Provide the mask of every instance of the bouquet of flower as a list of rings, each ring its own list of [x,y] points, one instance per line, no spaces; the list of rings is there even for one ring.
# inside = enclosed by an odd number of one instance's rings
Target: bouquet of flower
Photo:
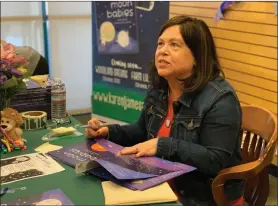
[[[24,66],[28,63],[23,57],[16,55],[15,47],[11,44],[6,44],[5,46],[1,44],[1,48],[0,71],[0,110],[2,110],[7,107],[8,107],[13,96],[14,95],[20,91],[26,88],[26,83],[25,85],[24,79],[30,76],[31,76],[28,71]]]

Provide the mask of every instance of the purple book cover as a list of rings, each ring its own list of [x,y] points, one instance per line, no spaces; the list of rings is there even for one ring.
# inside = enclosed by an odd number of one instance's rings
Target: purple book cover
[[[109,151],[100,144],[93,140],[88,140],[86,142],[68,147],[63,148],[49,153],[52,157],[69,165],[74,167],[77,163],[82,162],[95,161],[103,167],[112,174],[115,178],[124,180],[143,179],[157,176],[170,173],[172,170],[168,168],[163,168],[152,166],[145,162],[140,160],[139,158],[135,158],[129,155],[123,156],[116,156],[115,153]],[[117,146],[115,145],[114,147],[110,145],[108,148],[113,148]]]
[[[131,155],[119,156],[114,155],[119,152],[123,147],[104,139],[98,139],[94,140],[89,140],[83,143],[60,149],[49,153],[52,157],[73,167],[80,162],[97,161],[104,169],[95,168],[88,172],[103,178],[110,180],[127,187],[131,189],[142,190],[152,187],[173,178],[192,171],[196,169],[196,168],[183,164],[172,162],[155,157],[136,158]]]
[[[193,170],[197,169],[195,168],[181,163],[173,162],[156,157],[140,157],[142,158],[137,158],[135,159],[140,159],[140,161],[142,161],[153,166],[155,166],[161,168],[168,169],[174,171],[183,170],[187,170],[190,168]],[[96,139],[96,142],[104,148],[109,151],[115,154],[122,150],[125,147],[123,147],[105,139],[101,138],[100,139]]]
[[[43,194],[34,195],[26,196],[28,197],[19,198],[5,202],[1,202],[1,206],[5,206],[24,205],[65,205],[69,206],[70,205],[74,205],[70,199],[59,189],[55,189],[57,190],[53,190],[42,193]]]
[[[110,177],[109,173],[106,173],[103,171],[100,172],[99,170],[95,171],[95,169],[94,169],[88,172],[91,173],[108,180],[113,181],[118,184],[125,186],[130,189],[135,190],[144,190],[160,184],[174,178],[190,172],[195,170],[196,168],[191,166],[179,163],[161,159],[162,158],[152,157],[142,157],[144,158],[139,158],[141,162],[142,161],[154,167],[159,168],[167,169],[172,171],[172,172],[165,174],[146,179],[135,180],[131,181],[122,181],[116,180],[112,177]],[[96,140],[101,146],[110,151],[114,153],[116,153],[123,149],[123,147],[114,143],[101,138],[102,139],[96,139]]]
[[[62,149],[54,151],[49,152],[48,154],[53,157],[53,158],[65,163],[73,167],[78,163],[81,162],[95,161],[95,160],[100,158],[104,160],[112,157],[116,155],[106,150],[98,144],[93,140],[89,140],[82,143],[66,147],[63,147]]]

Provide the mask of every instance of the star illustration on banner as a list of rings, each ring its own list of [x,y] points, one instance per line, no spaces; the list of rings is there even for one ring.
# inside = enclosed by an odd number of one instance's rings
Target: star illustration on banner
[[[231,7],[234,2],[235,4],[235,1],[223,1],[220,6],[218,10],[217,11],[215,18],[215,22],[218,22],[219,20],[224,18],[224,12],[227,8]]]

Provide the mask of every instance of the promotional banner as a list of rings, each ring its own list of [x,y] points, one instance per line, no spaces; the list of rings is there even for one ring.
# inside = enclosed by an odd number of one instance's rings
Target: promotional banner
[[[104,2],[92,2],[93,44],[93,84],[92,105],[93,113],[126,122],[135,122],[139,116],[143,106],[143,102],[148,86],[150,63],[153,59],[155,53],[159,31],[161,27],[169,17],[169,2],[164,2],[144,1],[140,2],[128,1],[108,1]]]

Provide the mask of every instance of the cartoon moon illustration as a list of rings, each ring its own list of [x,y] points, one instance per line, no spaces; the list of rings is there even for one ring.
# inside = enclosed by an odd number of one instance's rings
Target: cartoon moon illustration
[[[122,47],[127,47],[129,44],[130,39],[129,38],[129,32],[127,31],[122,30],[118,33],[117,40],[118,44]]]
[[[115,32],[116,34],[114,26],[111,22],[105,21],[107,22],[103,22],[100,27],[100,36],[101,44],[105,45],[107,42],[111,42],[115,37]]]
[[[99,144],[97,143],[96,143],[92,145],[91,148],[93,150],[101,152],[106,152],[107,150]]]

